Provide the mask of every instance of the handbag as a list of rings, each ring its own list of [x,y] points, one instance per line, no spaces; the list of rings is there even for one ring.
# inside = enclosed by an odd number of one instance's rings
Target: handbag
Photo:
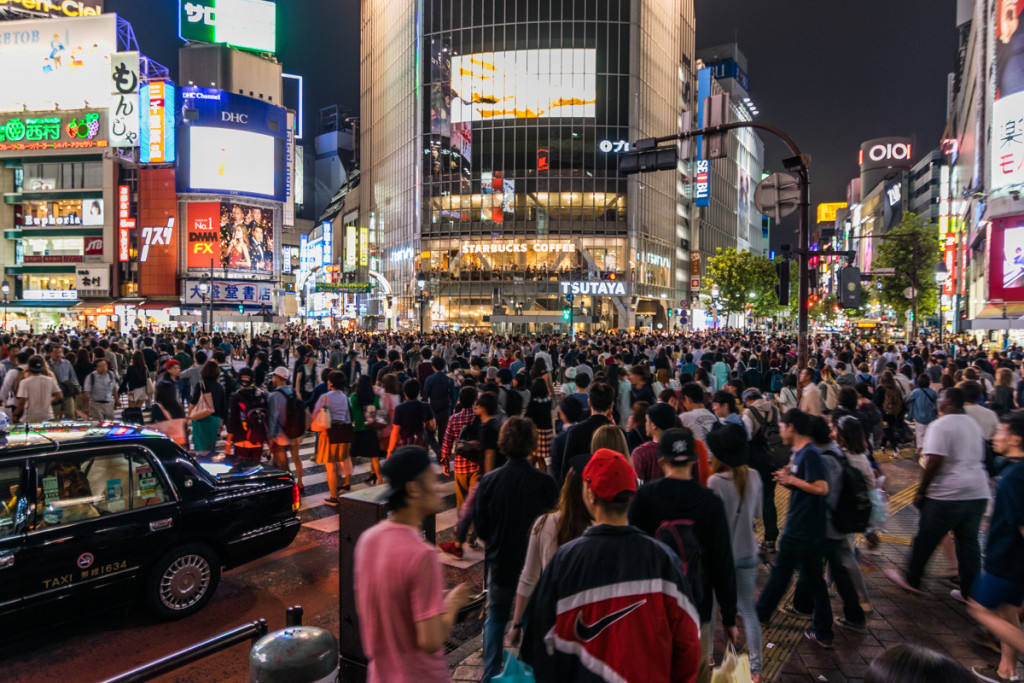
[[[387,411],[373,406],[367,406],[365,409],[366,412],[364,422],[365,428],[370,430],[379,431],[383,430],[390,426],[390,422]]]
[[[724,658],[721,664],[714,669],[711,676],[711,683],[751,683],[752,679],[750,670],[749,657],[746,653],[738,656],[733,645],[729,644]]]
[[[504,654],[504,662],[502,671],[499,675],[490,679],[495,683],[535,683],[536,679],[531,668],[526,665],[516,656],[507,651]]]
[[[349,423],[341,421],[333,421],[327,431],[328,442],[333,445],[338,444],[351,444],[354,440],[355,431],[353,425]]]
[[[167,419],[153,423],[151,428],[163,433],[180,446],[187,447],[186,422],[186,418],[170,418],[170,412],[161,404],[157,404]]]
[[[317,432],[324,432],[331,428],[332,423],[331,414],[328,406],[324,404],[324,407],[314,416],[310,425],[310,430]]]
[[[155,392],[155,386],[151,378],[147,377],[146,384],[146,391],[147,395],[153,395]]]
[[[195,405],[190,407],[189,413],[186,418],[193,421],[198,421],[210,416],[214,413],[212,394],[206,391],[202,392],[199,400]]]

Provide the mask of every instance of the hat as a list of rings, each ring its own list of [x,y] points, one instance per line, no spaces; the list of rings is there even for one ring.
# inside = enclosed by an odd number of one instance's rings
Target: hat
[[[672,428],[663,432],[660,438],[657,449],[659,457],[671,463],[681,464],[692,461],[697,459],[695,440],[691,431],[684,428]]]
[[[705,442],[712,455],[723,463],[731,467],[736,467],[748,464],[748,451],[747,434],[745,428],[735,423],[724,423],[711,430],[705,438]]]
[[[564,372],[565,378],[571,380],[575,378],[577,373],[575,367],[568,367]]]
[[[662,431],[670,429],[677,425],[677,415],[675,410],[670,404],[658,402],[647,408],[646,415],[654,426]]]
[[[419,446],[405,446],[396,449],[388,459],[381,463],[381,470],[383,475],[387,480],[389,488],[380,498],[389,498],[394,494],[405,489],[406,484],[414,480],[433,465],[426,449]]]
[[[40,373],[44,372],[45,364],[44,360],[39,356],[34,356],[29,359],[28,364],[28,370],[33,373]]]
[[[498,368],[492,366],[487,368],[486,375],[486,379],[495,379],[498,374]]]
[[[763,395],[759,389],[755,388],[748,388],[742,393],[741,397],[743,402],[754,400],[759,400],[763,398]]]
[[[273,370],[272,374],[285,380],[289,380],[289,373],[286,367],[282,366],[278,366]]]
[[[255,379],[255,373],[251,368],[243,367],[238,372],[239,383],[243,385],[248,385],[253,383]]]
[[[170,359],[164,363],[164,369],[165,371],[170,369],[171,367],[176,366],[180,367],[180,362],[174,359]]]
[[[607,448],[602,448],[595,452],[583,472],[583,480],[595,495],[604,500],[613,501],[622,493],[632,494],[636,492],[636,474],[632,467],[622,454]]]

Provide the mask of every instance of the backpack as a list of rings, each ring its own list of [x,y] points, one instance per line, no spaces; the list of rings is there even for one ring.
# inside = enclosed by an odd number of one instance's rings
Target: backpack
[[[655,538],[665,544],[678,556],[681,561],[683,573],[690,587],[694,603],[698,605],[703,601],[705,580],[702,568],[702,556],[703,552],[698,538],[694,530],[694,524],[692,520],[664,520],[658,527],[655,533]]]
[[[841,464],[840,490],[835,505],[831,510],[832,524],[838,533],[858,533],[866,531],[868,527],[872,508],[868,485],[862,473],[853,466],[845,455],[831,450],[824,450],[823,454],[831,456]]]
[[[508,416],[518,416],[522,415],[524,408],[522,395],[518,390],[512,389],[507,389],[503,386],[499,388],[506,393],[506,398],[505,411]]]
[[[903,409],[903,400],[898,390],[894,392],[891,388],[887,387],[883,399],[883,411],[885,415],[899,416]]]
[[[282,389],[277,390],[286,396],[286,407],[285,418],[283,426],[283,431],[287,437],[292,439],[304,436],[307,428],[307,409],[300,397],[296,395],[294,391],[290,393],[284,393]]]
[[[246,441],[255,444],[264,444],[267,440],[267,427],[269,415],[266,396],[263,392],[256,392],[254,401],[249,405],[240,402],[239,404],[243,428],[246,430]]]
[[[826,380],[819,383],[819,389],[821,390],[823,406],[826,411],[830,412],[838,406],[838,398],[840,389],[837,383],[833,380]]]
[[[480,431],[482,423],[479,417],[475,417],[472,421],[463,426],[452,449],[452,454],[463,458],[482,467],[484,463],[484,451],[480,437]]]
[[[765,418],[757,408],[750,408],[751,413],[758,425],[758,429],[750,441],[751,447],[766,454],[773,468],[782,468],[789,462],[791,455],[791,449],[782,442],[778,421],[775,417],[775,409],[773,408],[773,414],[771,419]]]
[[[778,394],[782,389],[784,385],[784,377],[782,373],[778,371],[772,371],[769,382],[769,390],[771,393]]]
[[[228,397],[232,395],[238,390],[238,381],[236,372],[231,365],[220,365],[221,372],[220,381]]]

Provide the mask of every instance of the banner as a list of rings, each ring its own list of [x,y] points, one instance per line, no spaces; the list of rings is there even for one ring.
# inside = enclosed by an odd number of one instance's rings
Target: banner
[[[212,303],[248,304],[253,305],[265,304],[269,307],[273,302],[274,283],[225,280],[212,280]],[[200,305],[204,303],[204,299],[200,289],[200,280],[191,279],[184,282],[185,304]]]
[[[109,138],[110,146],[119,148],[134,147],[139,144],[140,126],[139,97],[140,65],[138,51],[111,54],[111,98],[109,114]]]
[[[195,202],[187,204],[186,240],[187,250],[186,265],[189,270],[202,269],[208,269],[212,266],[220,268],[220,224],[221,206],[220,202]]]
[[[228,270],[260,273],[272,275],[274,271],[274,225],[273,210],[236,202],[220,202],[220,227],[220,267]]]

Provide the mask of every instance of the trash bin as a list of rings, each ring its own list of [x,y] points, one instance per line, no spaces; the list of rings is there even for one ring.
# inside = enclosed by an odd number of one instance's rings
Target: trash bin
[[[338,680],[339,664],[338,642],[334,635],[323,629],[305,626],[293,626],[276,631],[261,638],[252,648],[250,655],[250,683],[334,683]]]

